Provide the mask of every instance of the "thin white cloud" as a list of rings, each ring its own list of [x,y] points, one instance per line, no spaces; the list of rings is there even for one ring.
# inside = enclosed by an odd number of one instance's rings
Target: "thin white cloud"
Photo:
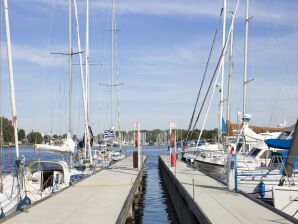
[[[201,1],[193,0],[153,0],[149,1],[145,0],[122,0],[120,1],[116,1],[117,13],[122,14],[129,14],[155,16],[176,16],[199,17],[218,17],[222,6],[222,0],[199,0]],[[250,15],[256,18],[258,21],[268,23],[275,23],[287,25],[298,25],[298,15],[296,11],[298,3],[294,1],[267,0],[261,1],[256,0],[254,1],[250,1],[251,6],[250,9]],[[51,1],[39,0],[31,0],[32,4],[35,4],[35,8],[42,7],[44,10],[45,5],[52,5],[54,1],[55,7],[63,6],[63,10],[67,10],[67,6],[68,2],[64,0],[55,0]],[[90,4],[93,9],[111,9],[111,0],[104,0],[102,1],[91,1]],[[245,1],[240,1],[239,17],[244,17],[245,13]],[[228,1],[228,11],[233,10],[236,4],[236,0]],[[79,6],[79,10],[84,11],[85,3],[78,1]],[[27,6],[29,3],[27,0],[26,2]]]

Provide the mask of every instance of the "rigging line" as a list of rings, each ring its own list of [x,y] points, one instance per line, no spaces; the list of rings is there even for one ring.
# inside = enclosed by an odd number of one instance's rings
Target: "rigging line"
[[[4,162],[3,157],[3,143],[4,145],[3,136],[3,126],[2,101],[2,92],[3,88],[2,83],[3,79],[2,78],[2,36],[2,29],[0,28],[0,174],[1,186],[3,183],[3,174],[2,176]],[[3,14],[3,10],[2,3],[0,0],[0,15],[4,15]],[[0,17],[0,27],[2,27],[3,27],[2,22],[3,21],[1,16]]]
[[[103,80],[106,79],[106,75],[105,70],[106,70],[105,66],[105,62],[107,57],[107,32],[104,32],[103,39],[103,57],[101,65],[100,83],[102,83]],[[101,99],[101,107],[99,108],[102,108],[99,113],[100,118],[102,113],[103,116],[105,114],[109,114],[109,106],[106,100],[107,97],[104,95],[108,95],[108,90],[105,88],[99,88],[99,95],[102,90]],[[109,11],[107,8],[106,12],[105,21],[105,29],[106,31],[109,23],[108,17],[109,18],[110,16]],[[105,124],[104,122],[102,125],[102,130],[104,130],[104,126],[108,126],[108,119],[104,119]],[[106,105],[105,103],[106,101]]]
[[[118,111],[118,140],[120,143],[121,139],[121,128],[120,111],[120,97],[119,88],[120,88],[118,84],[119,82],[119,75],[118,52],[118,47],[117,36],[117,32],[115,32],[115,58],[116,72],[117,88],[117,95]],[[116,19],[116,15],[115,17],[115,29],[117,30],[116,24],[117,26]],[[121,145],[120,148],[121,150]]]
[[[222,19],[223,8],[221,8],[220,16],[219,19],[216,30],[214,34],[214,35],[211,47],[207,61],[207,63],[205,67],[204,73],[200,87],[196,100],[194,108],[191,119],[190,121],[186,139],[189,140],[189,136],[190,132],[193,122],[194,117],[196,110],[199,98],[201,94],[202,88],[207,74],[208,66],[209,68],[209,63],[211,58],[215,43],[219,27],[220,24]]]
[[[93,30],[92,35],[94,43],[94,48],[95,52],[94,52],[93,56],[96,62],[98,61],[98,53],[96,37],[95,21],[94,10],[92,6],[91,8],[92,26]],[[94,124],[96,120],[96,116],[97,114],[95,108],[91,106],[90,109],[90,115],[89,113],[90,119],[90,123]],[[97,96],[95,94],[91,94],[91,95],[96,103]],[[95,77],[91,77],[89,78],[93,78]],[[89,65],[90,67],[90,62]],[[96,76],[96,71],[95,74]],[[93,71],[94,73],[94,70]]]
[[[189,138],[193,135],[194,131],[200,116],[203,109],[204,105],[206,101],[210,90],[215,77],[218,70],[222,65],[222,59],[225,53],[227,44],[229,40],[231,34],[231,30],[234,25],[234,23],[239,4],[239,0],[238,0],[236,6],[235,11],[231,24],[229,32],[224,45],[222,48],[220,56],[215,68],[212,78],[209,85],[205,96],[203,101],[199,112],[196,120]]]
[[[55,0],[52,0],[52,6],[50,18],[49,30],[48,37],[47,45],[47,49],[49,52],[51,39],[52,33],[53,22],[54,12],[55,4]],[[52,116],[54,112],[53,111],[54,105],[53,101],[51,101],[50,106],[50,120],[49,118],[50,125],[50,129],[53,129],[54,120],[53,116]],[[50,59],[51,61],[51,56]]]

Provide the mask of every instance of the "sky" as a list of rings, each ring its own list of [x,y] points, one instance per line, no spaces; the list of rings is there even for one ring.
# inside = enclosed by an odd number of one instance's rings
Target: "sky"
[[[119,81],[114,76],[114,83],[123,84],[113,88],[114,96],[111,101],[111,88],[103,85],[111,83],[111,0],[90,1],[90,122],[95,134],[113,126],[118,129],[117,106],[117,94],[119,90],[120,106],[120,122],[122,130],[131,130],[134,121],[139,121],[142,129],[167,129],[171,121],[177,122],[177,128],[188,128],[195,101],[201,82],[214,35],[218,22],[223,0],[126,0],[116,1],[117,41],[117,60],[119,75]],[[54,52],[68,52],[68,0],[9,0],[9,9],[18,119],[19,127],[29,131],[34,130],[49,134],[62,134],[68,131],[68,106],[68,56],[50,54]],[[251,124],[275,127],[285,120],[289,126],[296,121],[298,108],[298,81],[297,77],[298,65],[298,16],[297,12],[298,2],[294,0],[250,0],[250,8],[248,58],[248,80],[254,79],[248,84],[247,97],[247,113],[252,114]],[[242,88],[244,68],[245,1],[241,0],[235,21],[234,44],[234,66],[232,80],[232,122],[237,122],[237,110],[242,110]],[[1,115],[11,118],[9,87],[7,68],[5,31],[3,17],[3,2],[1,3]],[[72,122],[75,134],[82,135],[83,129],[83,109],[80,78],[77,55],[75,55],[73,69],[73,91]],[[203,90],[199,101],[200,105],[220,55],[222,43],[222,23],[220,23]],[[206,123],[206,129],[217,128],[218,120],[219,91],[216,89]],[[83,50],[85,51],[86,10],[85,1],[78,0],[79,12],[80,36]],[[229,56],[229,49],[225,55],[224,99],[226,99]],[[231,11],[235,10],[236,0],[228,0],[227,32],[231,23]],[[73,49],[77,52],[77,36],[73,22]],[[202,127],[203,115],[198,122],[197,129]],[[202,112],[205,116],[206,106]],[[224,108],[224,117],[226,109],[226,102]]]

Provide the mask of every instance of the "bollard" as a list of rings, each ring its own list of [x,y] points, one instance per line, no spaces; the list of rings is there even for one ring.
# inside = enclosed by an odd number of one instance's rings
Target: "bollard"
[[[177,153],[173,152],[171,154],[171,167],[176,167],[176,154]]]
[[[135,151],[133,153],[133,168],[138,168],[138,153],[139,152]]]

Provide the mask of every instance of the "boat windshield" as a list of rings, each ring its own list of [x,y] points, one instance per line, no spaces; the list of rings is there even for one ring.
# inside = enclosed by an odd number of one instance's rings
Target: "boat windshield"
[[[284,131],[279,135],[278,139],[288,139],[288,138],[291,134],[291,132],[289,131]]]
[[[61,164],[57,163],[47,162],[37,162],[31,166],[30,169],[32,173],[34,173],[38,171],[62,171],[63,173],[63,168]]]
[[[256,157],[260,152],[262,150],[257,148],[252,148],[252,150],[247,154],[250,156]]]

